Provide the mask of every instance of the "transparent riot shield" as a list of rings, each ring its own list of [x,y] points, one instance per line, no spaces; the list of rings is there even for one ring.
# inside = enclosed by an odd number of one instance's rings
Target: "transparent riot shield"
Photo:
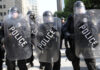
[[[49,63],[58,61],[60,48],[60,41],[61,27],[61,22],[59,18],[53,18],[54,21],[51,23],[52,22],[48,23],[44,23],[44,20],[43,22],[38,24],[37,33],[35,39],[34,40],[36,41],[34,41],[37,52],[38,58],[40,62],[48,62]]]
[[[100,10],[88,10],[86,14],[80,14],[82,15],[78,14],[80,15],[74,15],[74,30],[75,34],[74,32],[75,36],[75,53],[77,57],[82,58],[87,58],[85,59],[90,58],[95,58],[100,57],[100,52],[99,54],[100,49],[99,45],[100,47],[99,40],[100,42],[99,31],[99,25],[100,27],[99,23],[100,15]]]
[[[12,60],[21,60],[30,58],[32,54],[31,39],[31,30],[29,20],[28,18],[23,16],[24,15],[19,14],[17,18],[12,18],[10,14],[6,16],[4,20],[4,30],[5,42],[5,46],[7,57],[7,59],[14,61]]]

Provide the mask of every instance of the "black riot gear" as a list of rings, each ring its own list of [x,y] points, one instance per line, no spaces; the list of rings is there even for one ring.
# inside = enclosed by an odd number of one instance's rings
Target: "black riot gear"
[[[75,26],[74,23],[75,21],[74,21],[74,18],[73,15],[72,15],[68,17],[67,24],[64,28],[67,28],[66,30],[64,30],[64,32],[65,34],[64,34],[64,37],[65,39],[68,40],[70,47],[68,47],[66,46],[67,48],[66,48],[66,54],[68,59],[72,61],[72,63],[74,70],[80,70],[80,57],[78,56],[78,54],[76,54],[79,51],[83,53],[83,51],[85,51],[86,50],[86,55],[90,55],[91,56],[90,53],[92,53],[91,49],[88,49],[88,47],[86,49],[84,49],[86,46],[80,46],[80,48],[82,47],[82,49],[81,50],[77,48],[77,46],[76,46],[76,40],[79,40],[80,38],[78,39],[78,38],[76,38],[76,36],[78,37],[82,37],[79,35],[78,36],[77,35],[75,35],[77,32],[75,31]],[[87,65],[87,66],[89,70],[96,70],[96,65],[95,65],[95,58],[86,58],[86,57],[84,58]],[[81,40],[83,40],[83,38],[81,38],[80,43],[77,44],[83,43]],[[67,42],[64,43],[68,44]],[[66,34],[66,33],[69,33],[69,34]],[[92,24],[90,24],[91,26]],[[76,49],[78,49],[77,51]],[[85,41],[84,41],[85,42]],[[85,43],[86,44],[86,43]],[[84,45],[84,44],[83,44]]]
[[[13,19],[10,17],[8,16],[11,15],[12,16],[14,14],[10,14],[6,16],[4,20],[4,28],[5,42],[5,46],[7,54],[7,59],[12,60],[21,60],[25,59],[30,58],[31,54],[32,56],[31,40],[31,30],[28,18],[26,17],[24,17],[21,15],[14,19]],[[9,40],[9,44],[8,42]]]
[[[75,49],[74,49],[76,57],[78,58],[76,58],[76,62],[74,61],[72,62],[75,69],[78,70],[79,67],[80,69],[79,64],[80,58],[84,58],[85,61],[87,65],[88,69],[89,70],[96,70],[95,57],[94,58],[95,54],[94,56],[94,50],[92,49],[96,49],[93,47],[97,47],[98,43],[97,36],[98,38],[97,33],[97,31],[94,24],[93,23],[89,14],[88,15],[86,8],[85,10],[85,6],[84,3],[79,1],[80,2],[76,2],[74,5],[74,37]]]
[[[51,14],[50,17],[47,16],[47,13],[46,16],[43,16],[43,24],[42,21],[39,25],[38,23],[37,31],[38,29],[36,37],[34,42],[37,50],[38,52],[37,53],[39,57],[39,61],[42,62],[47,62],[51,63],[53,59],[53,62],[56,62],[58,60],[59,56],[60,42],[61,27],[61,20],[58,18],[54,18]],[[53,20],[49,20],[48,18],[52,19]]]
[[[54,67],[52,65],[50,65],[56,62],[60,62],[57,60],[60,60],[60,54],[59,56],[60,52],[59,53],[60,49],[60,43],[61,29],[61,20],[59,18],[55,17],[55,18],[51,15],[46,16],[48,15],[44,16],[43,17],[43,23],[38,24],[38,26],[37,31],[38,29],[37,34],[35,38],[35,43],[34,41],[36,48],[37,52],[40,63],[44,63],[45,65],[44,64],[45,70],[48,70],[48,67],[51,67],[49,68],[50,70]]]
[[[7,70],[15,70],[15,66],[16,64],[18,65],[19,69],[20,70],[28,70],[26,64],[26,59],[30,58],[32,55],[32,49],[31,44],[32,46],[31,39],[31,29],[29,19],[26,15],[26,17],[24,16],[20,13],[19,13],[17,8],[16,7],[12,7],[14,8],[11,8],[9,13],[4,19],[3,25],[4,29],[4,42],[6,53],[6,57],[7,55],[6,60]],[[17,60],[17,63],[16,62]]]

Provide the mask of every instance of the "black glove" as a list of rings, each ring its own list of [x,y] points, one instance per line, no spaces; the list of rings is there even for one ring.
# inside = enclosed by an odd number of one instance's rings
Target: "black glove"
[[[94,44],[93,47],[94,48],[95,48],[100,44],[98,42]]]

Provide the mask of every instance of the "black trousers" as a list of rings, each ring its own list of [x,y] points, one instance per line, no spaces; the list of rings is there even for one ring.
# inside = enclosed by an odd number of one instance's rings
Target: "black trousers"
[[[18,60],[18,64],[19,70],[28,70],[27,66],[26,65],[26,60]],[[15,61],[11,61],[7,59],[6,61],[7,69],[8,70],[15,70],[15,66],[16,67]]]
[[[40,69],[43,69],[44,66],[45,69],[43,70],[52,70],[52,64],[50,63],[40,62]],[[53,70],[60,70],[61,64],[61,54],[60,52],[58,61],[54,63],[53,68]]]
[[[3,70],[2,66],[3,64],[3,62],[1,58],[0,59],[0,70]]]
[[[29,59],[26,59],[26,62],[32,64],[33,64],[34,58],[33,54]]]
[[[5,52],[3,48],[2,49],[0,45],[0,70],[3,70],[2,65],[3,67],[3,63],[4,55]]]
[[[84,59],[86,64],[87,64],[87,66],[88,70],[96,70],[96,63],[95,59],[91,59],[93,58],[89,59]],[[72,63],[74,70],[80,70],[80,59],[76,57],[74,61],[72,61]]]
[[[74,70],[80,70],[80,58],[77,57],[75,53],[75,47],[74,40],[73,39],[69,39],[70,49],[71,49],[73,54],[75,57],[73,61],[72,62],[72,63]],[[87,66],[88,70],[96,70],[96,63],[95,58],[84,58],[85,62]],[[88,52],[87,51],[87,53],[88,53]]]
[[[60,62],[55,62],[53,67],[52,69],[52,65],[53,64],[49,63],[40,62],[40,65],[43,66],[39,69],[43,69],[44,66],[44,70],[53,70],[51,69],[56,70],[60,70],[60,67],[58,63]]]
[[[61,52],[59,52],[60,54],[59,53],[59,58],[57,62],[54,63],[53,70],[60,70],[61,64]]]

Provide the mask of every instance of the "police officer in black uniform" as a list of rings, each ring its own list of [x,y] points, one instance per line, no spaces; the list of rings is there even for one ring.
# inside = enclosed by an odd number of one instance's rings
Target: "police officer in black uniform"
[[[43,69],[44,66],[45,69],[43,70],[60,70],[60,52],[59,54],[60,50],[60,37],[61,27],[61,23],[60,19],[56,17],[55,19],[50,11],[45,11],[43,14],[43,20],[44,22],[40,24],[39,25],[37,35],[37,46],[35,46],[39,48],[37,48],[38,52],[36,53],[38,53],[40,64],[40,69]],[[43,48],[45,49],[42,49]]]
[[[65,18],[63,16],[61,19],[61,24],[62,22],[61,26],[62,24],[61,29],[61,42],[60,47],[62,50],[62,44],[64,39],[63,30],[64,27],[62,26],[65,26],[66,22],[65,23]]]
[[[65,30],[65,34],[64,34],[65,36],[64,36],[66,38],[66,36],[69,42],[69,45],[71,46],[66,48],[66,55],[70,61],[72,61],[72,63],[74,70],[80,70],[80,57],[78,56],[81,53],[83,56],[86,63],[87,64],[88,70],[96,70],[96,63],[95,63],[95,58],[94,57],[92,57],[93,55],[92,55],[94,53],[92,52],[91,48],[90,48],[91,46],[90,47],[88,46],[87,42],[86,42],[87,40],[84,38],[85,39],[77,38],[77,37],[82,37],[83,35],[79,35],[77,36],[75,35],[77,32],[75,31],[75,28],[78,28],[78,27],[75,27],[76,24],[75,24],[76,20],[75,19],[74,16],[76,16],[76,15],[71,15],[68,17],[67,25],[66,25],[67,26],[67,29]],[[74,14],[82,14],[82,15],[86,15],[86,10],[85,10],[85,7],[82,1],[77,1],[77,2],[75,2],[75,4],[74,4],[74,9],[75,11],[74,11]],[[77,45],[83,44],[84,43],[85,45],[83,48],[82,46],[79,46],[79,48],[77,48],[76,43]],[[86,23],[90,25],[90,29],[92,28],[93,25],[92,25],[92,23]],[[84,56],[86,56],[86,54],[85,53],[90,54],[88,56],[90,56],[90,58]],[[89,47],[89,48],[86,49],[84,49],[84,47]],[[80,47],[82,47],[82,49],[81,50],[79,49]],[[77,24],[82,24],[78,22]],[[77,51],[80,51],[80,53],[78,53]],[[82,21],[84,23],[82,20],[78,19],[79,20]],[[86,40],[84,42],[81,41]],[[80,43],[76,41],[80,41]],[[83,51],[87,51],[87,52],[83,52]],[[77,51],[75,50],[78,49]],[[77,10],[75,10],[77,8]],[[82,40],[80,41],[80,39]],[[84,42],[86,42],[85,44]],[[84,19],[82,18],[82,19]],[[76,39],[78,39],[76,40]],[[78,13],[79,12],[79,13]],[[81,17],[81,16],[80,16]],[[79,32],[78,32],[79,33]],[[91,50],[91,51],[90,51]]]
[[[7,65],[7,69],[10,70],[15,70],[17,64],[19,68],[19,70],[28,70],[28,69],[26,65],[26,59],[30,58],[32,54],[31,41],[31,31],[30,26],[28,21],[29,21],[27,18],[22,16],[19,12],[17,7],[12,7],[10,10],[9,14],[5,17],[3,27],[4,25],[4,36],[5,46],[7,57],[6,63]]]
[[[34,27],[31,27],[35,25],[35,15],[33,11],[28,11],[27,14],[29,18],[31,29],[32,32],[33,30]],[[25,60],[29,63],[30,63],[31,66],[34,66],[33,62],[34,60],[34,56],[32,55],[29,59]],[[31,36],[34,37],[33,33]],[[33,50],[33,45],[31,46],[32,48]],[[36,27],[35,26],[35,28],[36,28]]]

